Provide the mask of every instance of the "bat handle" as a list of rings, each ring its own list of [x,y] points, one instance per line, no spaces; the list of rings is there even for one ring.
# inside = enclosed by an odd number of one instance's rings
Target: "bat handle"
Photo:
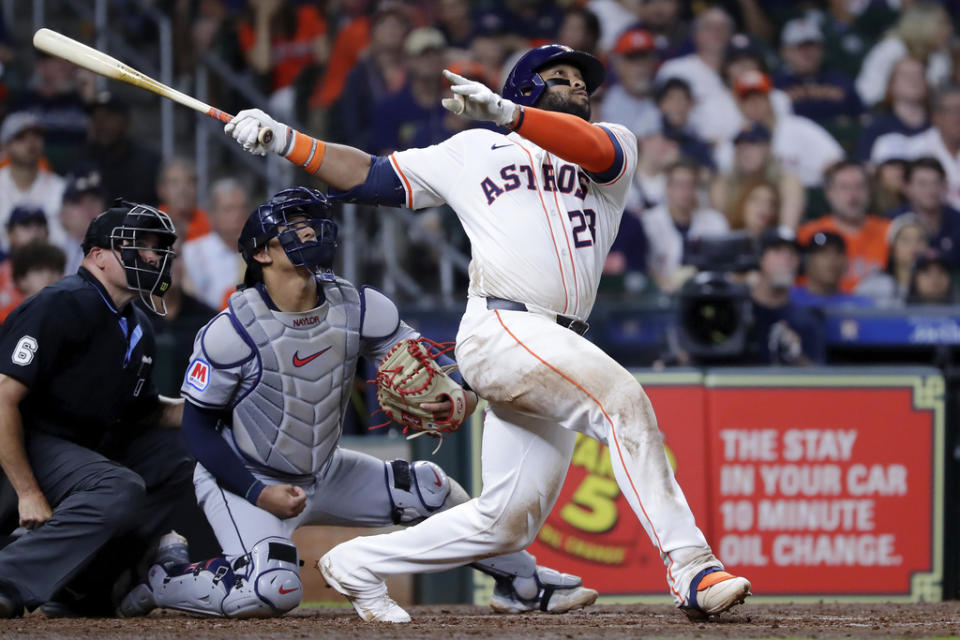
[[[270,128],[264,127],[259,130],[258,135],[258,142],[263,145],[266,146],[270,145],[274,137],[274,133]],[[211,107],[209,113],[207,114],[225,123],[231,122],[234,116],[215,108]]]

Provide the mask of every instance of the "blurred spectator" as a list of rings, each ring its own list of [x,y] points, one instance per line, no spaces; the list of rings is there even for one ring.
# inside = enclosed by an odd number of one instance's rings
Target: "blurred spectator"
[[[16,284],[13,272],[13,256],[18,250],[31,243],[49,244],[49,233],[47,219],[42,209],[28,205],[22,205],[14,208],[5,226],[6,232],[9,239],[10,253],[0,264],[0,308],[14,308],[23,298]]]
[[[210,222],[205,211],[198,206],[197,197],[197,173],[193,163],[183,158],[174,158],[163,165],[157,183],[157,192],[160,198],[160,209],[168,214],[178,229],[186,229],[186,241],[197,239],[211,232]]]
[[[373,119],[374,105],[387,96],[403,86],[406,70],[404,65],[403,48],[410,24],[406,14],[395,8],[386,8],[375,13],[371,18],[369,44],[363,56],[349,72],[336,106],[336,126],[331,127],[331,132],[336,140],[345,141],[358,148],[367,150],[371,149],[371,131],[375,123]]]
[[[374,16],[369,16],[364,13],[368,4],[367,0],[345,0],[340,7],[344,14],[344,23],[336,29],[330,57],[322,80],[317,83],[309,100],[309,105],[312,110],[329,109],[339,98],[343,90],[348,75],[367,48],[370,40],[371,23],[380,17],[375,12]]]
[[[602,105],[603,120],[623,124],[640,137],[659,127],[661,116],[652,98],[653,88],[653,79],[658,61],[655,54],[655,47],[651,34],[640,29],[629,29],[618,40],[610,58],[617,82],[604,93]]]
[[[627,208],[622,215],[617,235],[606,258],[602,274],[606,280],[619,279],[619,290],[631,293],[639,293],[645,289],[650,280],[646,273],[648,264],[649,242],[644,229],[644,212],[639,209]]]
[[[893,220],[888,231],[888,240],[890,247],[886,268],[881,272],[874,272],[863,278],[854,290],[855,294],[872,299],[875,305],[881,307],[899,307],[904,305],[908,296],[914,267],[918,257],[928,249],[927,233],[924,224],[913,214],[909,213],[899,216]]]
[[[799,223],[806,204],[806,194],[800,180],[791,172],[785,169],[780,161],[772,155],[770,130],[762,124],[756,123],[737,134],[733,141],[733,166],[714,180],[710,188],[710,199],[712,206],[730,216],[739,200],[743,197],[743,189],[751,182],[765,181],[777,186],[779,206],[778,224],[794,229]]]
[[[600,24],[597,16],[588,9],[576,6],[566,8],[563,19],[555,39],[557,43],[582,51],[597,55],[597,48],[600,36]]]
[[[42,123],[34,113],[20,111],[8,114],[0,127],[0,145],[9,163],[0,169],[0,224],[5,225],[14,207],[21,204],[28,204],[40,207],[45,213],[50,230],[51,242],[58,244],[63,241],[64,234],[59,222],[58,216],[65,184],[63,178],[42,166],[44,143]],[[5,235],[0,238],[3,250],[9,249],[9,243]]]
[[[753,323],[748,333],[747,346],[744,362],[750,364],[768,364],[805,365],[825,362],[825,342],[822,320],[812,309],[792,304],[790,293],[796,279],[799,265],[798,247],[792,233],[775,229],[765,233],[760,240],[759,265],[756,280],[751,289]]]
[[[205,304],[216,309],[223,308],[226,298],[242,280],[244,264],[238,253],[237,244],[241,230],[250,212],[249,194],[245,184],[234,178],[223,178],[211,184],[209,218],[213,232],[185,242],[179,262],[183,263],[183,273],[189,277],[197,297]]]
[[[717,211],[699,206],[697,193],[698,179],[700,168],[692,162],[681,160],[666,169],[666,198],[665,202],[645,212],[642,218],[646,237],[650,240],[648,263],[649,271],[661,291],[674,292],[682,285],[685,278],[693,273],[687,269],[682,269],[685,246],[688,239],[723,235],[730,229],[723,215]]]
[[[18,299],[0,309],[0,323],[6,320],[7,316],[24,300],[37,293],[45,287],[58,281],[63,278],[64,274],[65,255],[61,249],[41,241],[33,241],[18,248],[12,255],[10,261],[12,265],[12,278]]]
[[[943,256],[934,250],[929,250],[918,257],[915,268],[912,275],[910,292],[907,299],[908,304],[951,304],[953,300],[953,293],[952,278],[949,264]]]
[[[157,204],[156,178],[161,166],[160,156],[154,151],[133,140],[130,136],[130,105],[115,95],[103,92],[90,107],[90,123],[86,158],[95,162],[99,167],[106,199],[109,203],[119,196],[134,202]]]
[[[785,64],[784,71],[773,76],[774,86],[785,91],[792,101],[794,113],[816,121],[826,126],[830,123],[853,123],[863,111],[863,106],[850,78],[841,72],[823,69],[823,35],[817,22],[809,17],[788,21],[781,32],[781,51]]]
[[[681,2],[677,0],[645,0],[640,6],[640,22],[643,28],[652,33],[657,44],[658,50],[662,52],[664,59],[668,59],[689,53],[690,29],[689,24],[683,19]]]
[[[871,178],[871,201],[875,210],[885,217],[890,217],[902,209],[905,199],[903,191],[905,184],[905,170],[908,162],[904,156],[900,144],[895,144],[892,149],[888,149],[885,140],[880,140],[874,147],[874,155],[868,165],[873,167]]]
[[[487,128],[496,129],[497,125],[491,122],[477,121],[468,119],[454,114],[444,109],[441,120],[437,121],[433,118],[429,118],[422,121],[414,129],[412,137],[407,144],[407,148],[422,148],[446,139],[468,128]],[[489,87],[493,88],[488,82],[486,71],[480,63],[468,58],[463,58],[449,63],[445,67],[454,73],[469,79],[485,83]],[[446,89],[446,85],[440,85]]]
[[[950,86],[938,91],[934,96],[932,117],[933,127],[913,137],[908,140],[908,154],[912,158],[932,155],[939,160],[947,176],[947,189],[946,200],[952,207],[960,209],[960,87]]]
[[[693,105],[692,91],[687,83],[679,78],[671,78],[657,88],[654,94],[654,100],[660,115],[664,135],[676,141],[680,148],[682,155],[694,160],[712,174],[715,169],[711,146],[698,135],[689,118]]]
[[[876,161],[873,154],[879,142],[882,148],[892,148],[897,145],[906,149],[908,137],[917,135],[930,127],[927,106],[928,91],[922,63],[912,58],[903,58],[896,63],[891,72],[886,98],[881,104],[882,110],[874,114],[862,132],[857,154],[859,159]]]
[[[87,125],[87,114],[84,101],[77,88],[78,67],[67,61],[40,51],[35,51],[34,75],[29,89],[10,98],[9,112],[29,112],[38,118],[43,130],[46,155],[54,171],[62,173],[81,157],[85,140]]]
[[[831,214],[802,225],[797,233],[800,242],[806,244],[819,231],[832,231],[842,236],[847,246],[848,269],[841,283],[841,291],[851,292],[860,280],[874,271],[882,269],[886,263],[889,251],[887,232],[891,221],[867,213],[869,205],[869,190],[867,173],[863,166],[853,161],[840,161],[827,170],[825,178],[825,193],[831,208]]]
[[[945,203],[946,183],[946,175],[940,162],[931,157],[924,157],[913,161],[907,165],[905,172],[905,185],[904,190],[907,200],[904,210],[911,212],[925,225],[931,248],[936,249],[952,269],[960,269],[960,212]]]
[[[641,151],[638,161],[638,167],[633,181],[632,190],[628,198],[629,206],[640,209],[656,206],[664,202],[666,195],[666,168],[679,160],[681,156],[680,147],[676,140],[667,136],[659,128],[639,138],[639,143]]]
[[[405,84],[400,90],[386,97],[374,106],[373,117],[373,129],[368,150],[381,155],[408,148],[418,128],[427,128],[433,132],[428,138],[431,144],[443,141],[447,132],[443,125],[447,111],[442,107],[440,99],[447,85],[443,77],[445,40],[441,32],[431,27],[421,27],[410,32],[405,41],[404,48],[408,70]]]
[[[804,117],[783,113],[776,113],[770,99],[772,84],[769,76],[761,72],[752,70],[743,73],[735,82],[734,91],[739,108],[747,121],[764,124],[771,132],[771,145],[772,153],[788,171],[796,175],[806,187],[817,187],[822,183],[824,169],[843,158],[843,150],[834,138],[818,124]],[[733,161],[733,146],[729,141],[717,146],[716,159],[720,171],[729,170]]]
[[[762,178],[747,183],[740,190],[740,194],[735,202],[732,210],[723,212],[726,216],[731,230],[744,230],[751,238],[759,238],[767,231],[776,227],[778,223],[780,204],[780,198],[776,185]]]
[[[79,169],[68,176],[60,211],[60,219],[66,235],[63,247],[66,255],[65,273],[69,275],[76,272],[83,258],[82,243],[88,227],[95,217],[107,209],[107,200],[100,171],[96,169]]]
[[[804,285],[796,285],[791,289],[790,296],[792,303],[799,306],[812,306],[821,308],[839,306],[871,306],[871,299],[845,293],[840,290],[840,283],[847,270],[848,262],[846,251],[846,243],[841,235],[828,231],[821,231],[814,234],[804,247],[803,266],[806,281]]]
[[[623,31],[637,23],[640,19],[641,4],[635,0],[589,0],[586,7],[597,17],[600,24],[600,33],[599,48],[602,53],[610,51]]]
[[[499,2],[486,4],[479,17],[484,29],[505,32],[514,36],[518,43],[528,41],[530,46],[534,47],[552,42],[559,31],[564,16],[562,8],[552,0],[500,0]]]
[[[473,16],[471,5],[468,0],[439,0],[436,4],[437,12],[434,26],[441,31],[451,47],[465,51],[469,50],[473,39],[477,33],[478,28]]]
[[[926,66],[926,75],[929,85],[935,88],[947,82],[951,75],[951,60],[947,47],[953,31],[950,18],[942,6],[928,2],[919,2],[904,10],[896,27],[874,46],[863,61],[856,83],[856,87],[864,103],[871,107],[883,99],[893,67],[898,60],[907,57],[915,58]]]
[[[329,55],[329,44],[326,37],[326,22],[318,7],[311,3],[295,3],[288,0],[248,0],[248,10],[237,22],[239,43],[244,53],[247,65],[257,74],[270,76],[269,89],[271,93],[271,111],[292,114],[294,105],[293,83],[304,69],[311,65],[324,65]]]
[[[158,348],[157,359],[165,361],[156,363],[154,380],[160,393],[173,396],[177,394],[192,353],[196,335],[210,319],[216,315],[217,311],[188,293],[184,290],[185,272],[184,262],[179,258],[173,260],[171,285],[163,299],[166,306],[166,316],[160,316],[154,313],[148,314],[154,329]],[[173,248],[179,255],[183,248],[183,242],[179,238]],[[138,298],[134,304],[143,305],[142,301]]]
[[[728,46],[733,33],[733,23],[729,15],[721,9],[713,7],[699,13],[693,25],[693,38],[696,49],[693,53],[665,61],[657,73],[657,82],[661,83],[670,78],[678,77],[686,81],[693,91],[695,105],[692,120],[698,132],[712,142],[722,138],[724,131],[717,133],[716,128],[726,126],[725,122],[716,122],[719,118],[711,110],[715,104],[724,100],[727,90],[721,75]]]
[[[806,187],[817,187],[823,182],[823,170],[843,157],[843,149],[825,129],[810,119],[785,113],[776,113],[770,100],[770,91],[773,86],[768,75],[757,71],[747,71],[737,79],[734,90],[740,110],[749,122],[761,123],[771,131],[771,151],[789,172],[795,174]],[[716,154],[717,164],[721,171],[729,170],[733,161],[733,146],[729,141],[717,146]]]

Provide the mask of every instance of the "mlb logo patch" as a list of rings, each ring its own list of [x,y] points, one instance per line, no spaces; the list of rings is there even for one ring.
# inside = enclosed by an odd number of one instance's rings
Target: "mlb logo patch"
[[[210,367],[208,363],[199,358],[192,361],[187,370],[188,371],[186,381],[189,385],[200,391],[205,390],[209,383]]]

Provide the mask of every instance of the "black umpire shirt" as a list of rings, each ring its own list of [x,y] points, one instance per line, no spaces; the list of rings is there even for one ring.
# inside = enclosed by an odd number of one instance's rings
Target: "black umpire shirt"
[[[78,272],[46,288],[17,307],[0,327],[0,372],[22,382],[30,391],[19,406],[25,431],[38,430],[104,453],[135,435],[136,423],[158,409],[158,396],[152,378],[155,343],[151,324],[145,313],[131,303],[119,312],[99,281],[81,266]]]

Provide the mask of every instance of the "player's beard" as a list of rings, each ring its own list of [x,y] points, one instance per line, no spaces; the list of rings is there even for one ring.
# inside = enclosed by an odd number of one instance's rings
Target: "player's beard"
[[[547,90],[540,98],[535,106],[542,109],[551,111],[571,114],[581,118],[588,122],[590,121],[591,113],[591,109],[589,100],[583,103],[573,100],[572,96],[565,97],[558,93]]]

